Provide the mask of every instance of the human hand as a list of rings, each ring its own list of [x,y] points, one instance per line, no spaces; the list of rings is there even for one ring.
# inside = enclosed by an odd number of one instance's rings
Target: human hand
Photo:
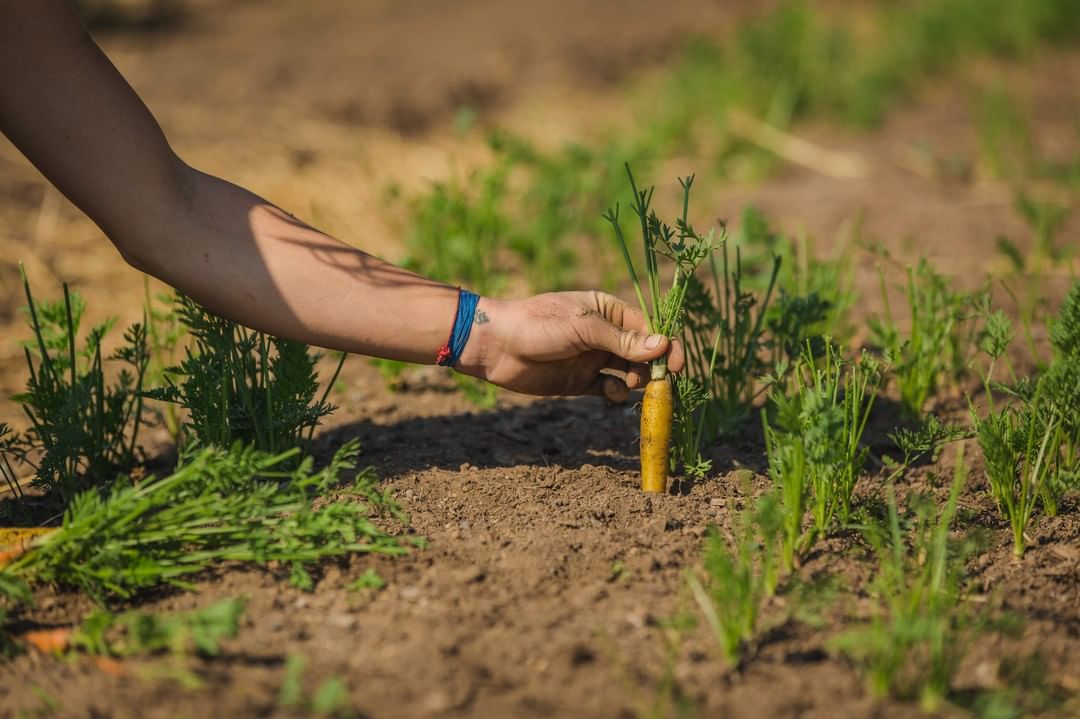
[[[599,394],[613,401],[625,401],[631,389],[643,386],[649,379],[648,362],[668,354],[668,370],[678,373],[684,365],[684,354],[680,344],[660,335],[649,335],[647,323],[641,311],[608,294],[592,291],[546,293],[517,301],[501,301],[482,297],[477,308],[470,337],[457,366],[457,370],[518,392],[537,395],[566,395]]]

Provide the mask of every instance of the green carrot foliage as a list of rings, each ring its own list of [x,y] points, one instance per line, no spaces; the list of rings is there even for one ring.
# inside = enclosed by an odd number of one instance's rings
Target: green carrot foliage
[[[887,490],[888,517],[884,527],[872,523],[863,529],[878,561],[878,572],[871,585],[875,605],[866,625],[841,634],[831,645],[847,656],[866,674],[872,691],[877,695],[919,700],[925,711],[936,712],[950,690],[955,673],[968,648],[976,625],[963,603],[962,584],[964,548],[949,537],[959,496],[967,477],[960,444],[949,498],[939,510],[933,499],[913,497],[908,504],[913,514],[907,522],[902,520],[891,483]]]
[[[826,340],[823,358],[816,360],[810,342],[791,374],[791,391],[785,393],[775,389],[769,395],[774,414],[763,412],[765,436],[770,473],[781,495],[784,518],[784,567],[790,572],[796,555],[806,552],[816,539],[828,533],[836,522],[847,523],[851,515],[853,491],[869,454],[861,442],[885,369],[871,354],[864,352],[856,362],[843,359],[841,351]],[[803,514],[808,502],[814,524],[808,532],[803,530]]]
[[[205,656],[219,655],[221,641],[236,636],[246,603],[237,599],[225,599],[200,609],[184,612],[160,613],[138,610],[116,613],[103,609],[93,610],[81,623],[73,635],[71,643],[73,648],[97,656],[126,657],[165,653],[178,657],[194,651]]]
[[[69,501],[85,487],[106,484],[134,465],[138,455],[137,437],[143,417],[142,389],[149,360],[145,324],[135,324],[124,333],[124,343],[112,356],[104,357],[101,344],[113,322],[109,321],[93,328],[81,342],[78,335],[86,304],[64,284],[64,300],[57,302],[36,302],[24,273],[26,313],[34,338],[23,346],[29,377],[25,391],[12,397],[22,405],[31,427],[21,436],[10,435],[0,446],[0,463],[10,484],[14,478],[8,455],[35,469],[34,484],[63,501]],[[125,365],[112,379],[107,378],[106,368],[108,361]]]
[[[881,273],[881,289],[885,307],[885,316],[871,318],[869,324],[875,344],[882,348],[891,365],[905,414],[914,419],[921,419],[927,399],[935,394],[945,380],[963,373],[970,362],[977,337],[977,328],[974,323],[980,297],[953,290],[945,278],[934,270],[923,258],[914,268],[908,268],[905,296],[911,324],[905,330],[893,315],[883,273]]]
[[[767,495],[758,501],[754,512],[740,513],[735,542],[729,543],[713,526],[706,537],[701,575],[690,574],[687,581],[692,595],[724,658],[732,665],[737,664],[744,646],[754,636],[762,603],[776,589],[778,560],[777,541],[780,530],[780,518],[778,508],[772,496]]]
[[[260,563],[275,561],[291,567],[291,583],[309,590],[314,583],[307,569],[321,559],[359,552],[403,553],[406,548],[372,522],[372,515],[383,512],[401,516],[389,497],[377,489],[372,471],[359,472],[348,486],[337,487],[346,473],[355,468],[358,445],[352,443],[344,445],[325,468],[316,472],[309,457],[290,469],[298,449],[273,456],[237,445],[230,449],[211,448],[200,451],[172,475],[116,485],[107,497],[91,490],[76,496],[65,514],[61,529],[33,541],[31,549],[0,571],[0,575],[29,584],[48,583],[77,587],[102,603],[113,597],[129,597],[140,590],[163,585],[187,587],[190,576],[225,561]],[[334,494],[343,499],[318,506],[316,499]]]
[[[251,330],[209,312],[189,298],[179,295],[177,299],[177,311],[192,340],[180,364],[165,371],[168,386],[147,393],[151,398],[179,404],[187,413],[186,431],[191,442],[197,446],[229,447],[235,442],[250,444],[262,451],[276,453],[296,447],[305,448],[320,420],[336,409],[326,400],[345,358],[344,354],[323,394],[316,400],[319,384],[315,368],[319,357],[306,345]]]

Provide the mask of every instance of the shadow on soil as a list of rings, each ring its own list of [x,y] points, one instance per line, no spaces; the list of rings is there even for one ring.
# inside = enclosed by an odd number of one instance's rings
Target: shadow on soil
[[[437,468],[457,470],[466,465],[480,468],[538,465],[578,468],[587,464],[609,466],[622,472],[636,469],[636,418],[629,406],[613,406],[598,398],[544,400],[533,405],[410,419],[391,424],[379,424],[365,419],[323,432],[316,440],[315,453],[327,454],[347,440],[359,437],[363,450],[363,458],[378,468],[381,474],[390,475]]]
[[[322,433],[316,440],[315,453],[323,457],[349,439],[360,438],[364,460],[377,468],[384,477],[429,469],[457,470],[467,467],[488,468],[533,465],[578,469],[586,465],[605,466],[620,472],[638,472],[638,413],[634,404],[612,405],[599,398],[549,399],[532,405],[405,420],[392,424],[380,424],[366,420],[340,426]],[[707,449],[706,456],[713,460],[713,472],[723,472],[745,467],[760,473],[765,467],[759,428],[754,426]]]

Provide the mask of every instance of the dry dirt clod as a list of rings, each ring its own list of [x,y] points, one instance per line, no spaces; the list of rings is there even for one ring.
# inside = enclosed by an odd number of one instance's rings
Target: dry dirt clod
[[[1050,550],[1053,554],[1062,559],[1068,561],[1080,561],[1080,547],[1073,545],[1060,544],[1050,545]]]
[[[330,626],[341,629],[348,630],[354,629],[358,624],[356,617],[346,614],[334,614],[327,617],[326,623]]]

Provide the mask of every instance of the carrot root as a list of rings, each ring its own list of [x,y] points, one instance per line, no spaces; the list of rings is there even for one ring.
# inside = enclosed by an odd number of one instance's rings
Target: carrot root
[[[2,527],[0,531],[0,568],[12,562],[30,549],[35,538],[53,532],[56,528],[10,528]]]
[[[43,653],[50,654],[59,654],[66,650],[70,644],[73,631],[71,627],[58,627],[27,632],[21,637],[25,643]]]
[[[651,380],[646,387],[642,406],[640,451],[641,459],[641,484],[643,492],[656,493],[663,493],[667,491],[668,469],[669,465],[673,415],[673,394],[670,381],[666,378]]]

